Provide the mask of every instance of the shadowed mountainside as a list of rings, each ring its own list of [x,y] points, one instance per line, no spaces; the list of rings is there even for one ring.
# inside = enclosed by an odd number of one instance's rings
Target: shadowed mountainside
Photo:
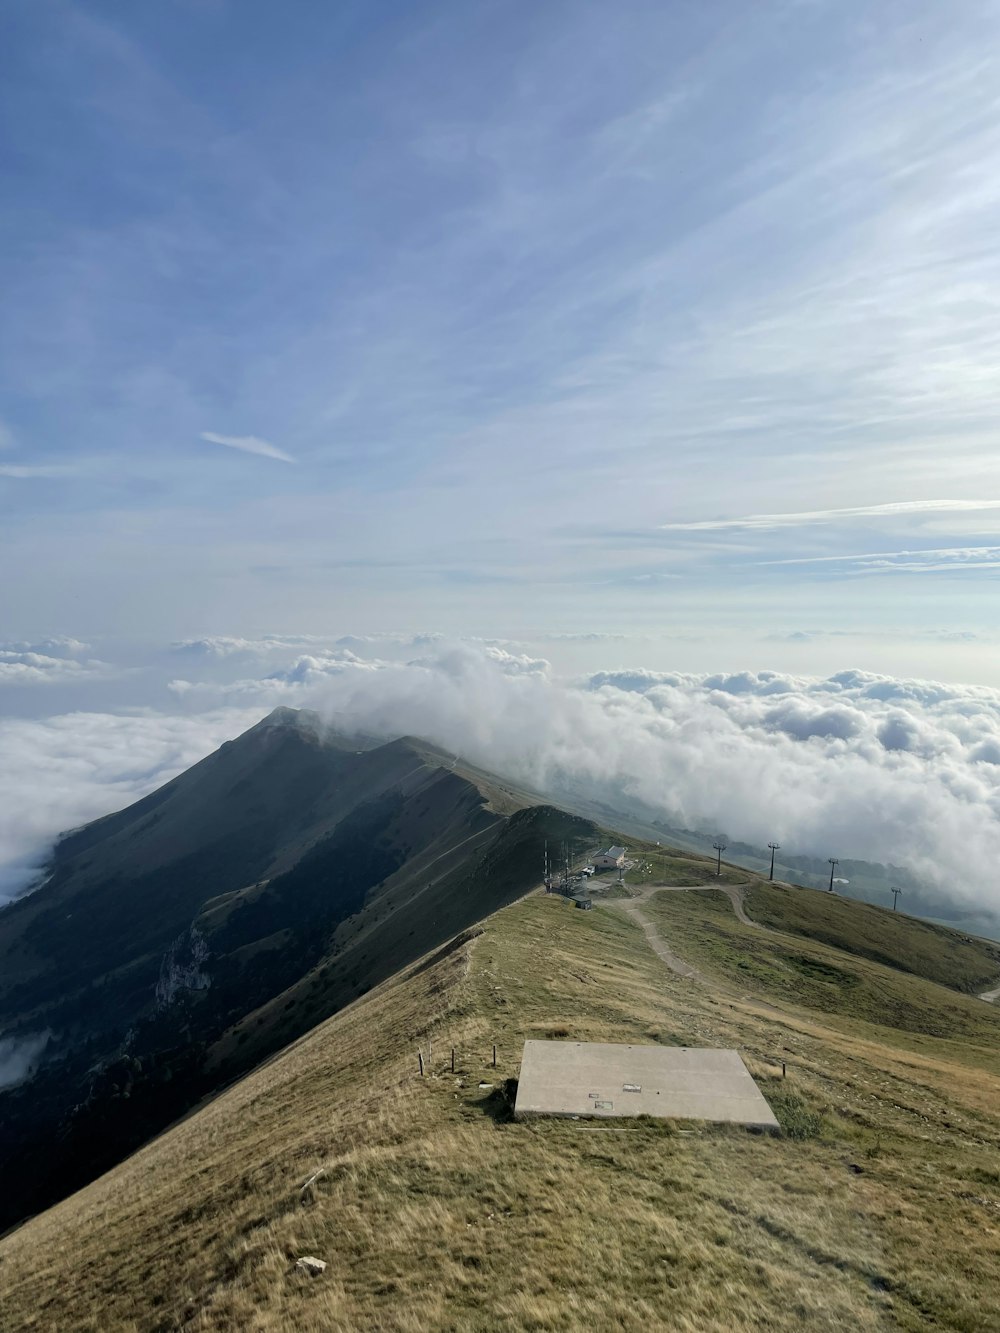
[[[139,803],[64,836],[55,849],[48,879],[36,892],[0,913],[0,1032],[16,1039],[51,1033],[45,1064],[34,1079],[0,1095],[5,1132],[0,1162],[5,1184],[0,1225],[6,1225],[95,1175],[216,1089],[419,956],[524,892],[540,879],[544,839],[593,844],[597,830],[412,737],[374,746],[328,733],[315,714],[281,709]]]

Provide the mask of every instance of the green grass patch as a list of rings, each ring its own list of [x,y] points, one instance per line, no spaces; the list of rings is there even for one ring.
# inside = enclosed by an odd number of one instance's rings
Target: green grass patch
[[[758,882],[747,893],[744,906],[748,916],[762,925],[822,943],[963,992],[977,993],[996,983],[1000,975],[1000,944],[963,935],[959,932],[877,906],[814,890]]]
[[[1000,1013],[976,998],[956,993],[916,975],[807,937],[809,899],[802,902],[798,934],[747,926],[738,921],[727,897],[718,891],[655,894],[645,911],[684,959],[725,979],[749,994],[903,1032],[978,1044],[996,1051],[1000,1045]],[[829,912],[821,893],[809,895]],[[821,917],[817,928],[822,935],[829,915]],[[840,903],[846,911],[865,905]]]
[[[692,855],[684,855],[657,849],[653,851],[644,850],[636,851],[635,856],[640,864],[626,873],[625,882],[634,885],[657,884],[671,885],[720,884],[745,885],[751,877],[747,871],[722,863],[721,875],[716,873],[716,860]]]
[[[798,1140],[819,1138],[823,1132],[825,1122],[822,1114],[814,1108],[798,1093],[777,1087],[771,1086],[764,1089],[766,1098],[786,1137]]]

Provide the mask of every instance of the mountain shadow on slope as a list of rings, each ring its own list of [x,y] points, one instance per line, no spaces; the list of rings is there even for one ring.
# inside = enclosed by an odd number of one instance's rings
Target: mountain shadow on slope
[[[539,882],[545,838],[593,845],[595,826],[547,806],[413,738],[362,748],[324,731],[318,716],[285,708],[138,803],[60,840],[45,885],[0,914],[0,1032],[17,1035],[49,1030],[54,1056],[31,1081],[0,1095],[2,1121],[0,1228],[56,1200],[106,1169],[203,1098],[400,968]]]

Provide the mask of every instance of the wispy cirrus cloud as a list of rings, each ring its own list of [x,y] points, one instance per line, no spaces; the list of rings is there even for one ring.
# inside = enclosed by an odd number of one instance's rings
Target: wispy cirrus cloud
[[[824,556],[798,557],[756,562],[763,565],[825,566],[837,571],[876,572],[896,571],[918,573],[952,571],[966,569],[973,570],[1000,567],[1000,546],[953,547],[861,553],[848,553]]]
[[[292,463],[296,461],[292,455],[263,439],[253,436],[229,436],[211,432],[202,432],[200,438],[204,441],[255,455]]]
[[[1000,500],[953,500],[940,499],[890,502],[876,505],[854,506],[800,512],[755,514],[736,517],[661,524],[659,530],[678,531],[713,531],[729,529],[752,530],[770,530],[782,527],[807,526],[845,521],[899,517],[912,515],[985,512],[1000,510]]]
[[[78,470],[75,466],[62,464],[42,465],[26,465],[0,464],[0,476],[15,479],[48,478],[54,478],[74,475]]]

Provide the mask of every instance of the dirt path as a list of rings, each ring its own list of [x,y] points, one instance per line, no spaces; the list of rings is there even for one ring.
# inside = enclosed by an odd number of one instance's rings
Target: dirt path
[[[640,898],[609,900],[607,905],[621,911],[641,927],[652,949],[673,972],[690,979],[703,979],[697,969],[680,959],[656,930],[653,924],[642,911],[641,904],[649,895],[644,893]]]
[[[722,891],[730,901],[737,919],[744,925],[754,929],[766,931],[766,927],[748,917],[744,908],[744,894],[749,885],[702,884],[665,886],[650,883],[639,887],[630,898],[604,899],[604,905],[620,910],[641,927],[652,949],[673,972],[689,979],[705,982],[710,981],[698,969],[684,961],[675,953],[643,911],[643,905],[655,894],[662,892],[693,892],[717,889]],[[994,988],[979,994],[979,998],[990,1003],[1000,1002],[1000,984]],[[762,1008],[778,1014],[784,1012],[765,1002],[760,1002]],[[604,881],[603,887],[612,887],[612,881]],[[595,881],[594,888],[602,885],[602,881]],[[745,995],[744,1000],[753,998]]]
[[[737,918],[741,923],[752,928],[762,930],[766,928],[746,915],[743,904],[745,892],[747,885],[735,886],[719,885],[721,889],[730,900]]]
[[[694,892],[721,889],[729,899],[735,914],[742,924],[755,928],[762,929],[746,915],[743,905],[743,892],[747,886],[702,884],[665,886],[652,884],[642,886],[631,897],[605,900],[607,905],[623,912],[641,927],[651,947],[674,973],[691,979],[706,980],[699,970],[682,959],[675,953],[643,911],[643,905],[655,894],[662,892]]]

